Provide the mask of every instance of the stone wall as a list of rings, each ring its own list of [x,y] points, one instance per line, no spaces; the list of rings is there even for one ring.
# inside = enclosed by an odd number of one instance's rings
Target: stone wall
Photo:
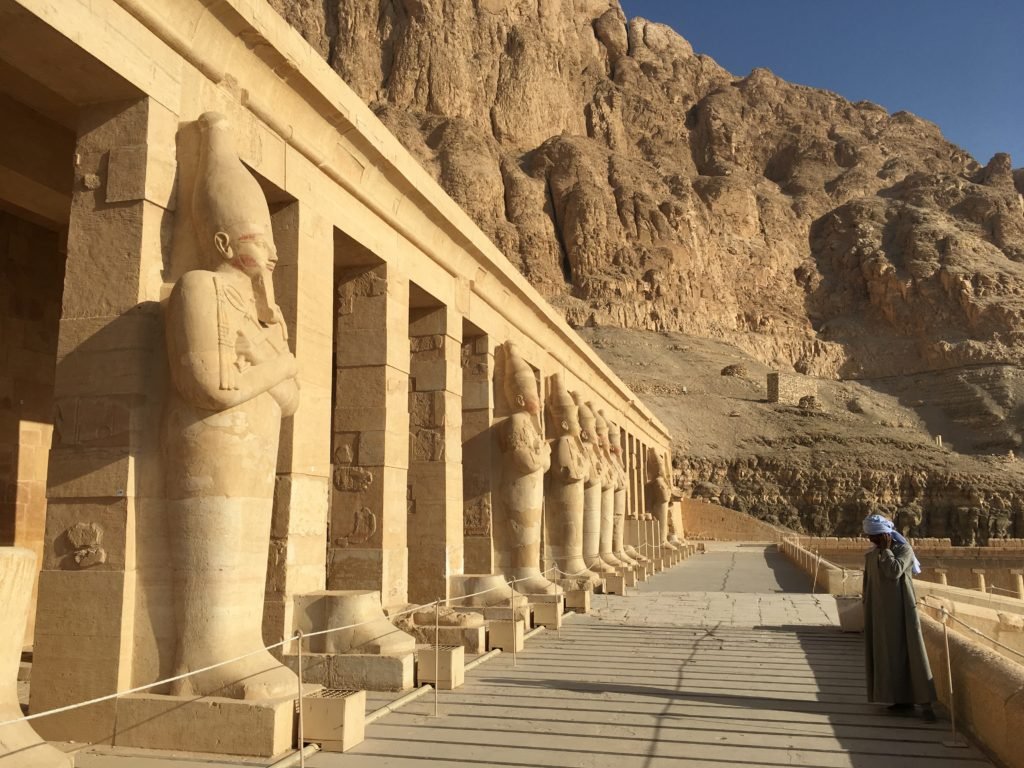
[[[56,348],[64,265],[56,233],[0,210],[0,546],[19,546],[32,549],[41,563],[45,522],[47,465],[53,427],[53,390]],[[31,615],[25,644],[32,643],[32,619]]]
[[[769,403],[780,403],[786,405],[798,405],[802,397],[809,396],[817,397],[817,387],[813,379],[803,375],[777,372],[772,372],[767,375],[767,398]]]
[[[1020,539],[1002,540],[999,546],[975,547],[952,546],[949,539],[911,539],[911,543],[922,565],[922,572],[918,578],[926,581],[941,582],[943,573],[947,584],[966,589],[976,589],[979,585],[979,576],[984,576],[986,586],[1000,594],[1017,594],[1017,574],[1024,566],[1024,548]],[[826,537],[799,537],[800,544],[842,567],[861,568],[864,553],[872,546],[865,539]]]
[[[779,541],[785,532],[743,513],[717,505],[690,499],[683,499],[680,503],[682,514],[682,525],[688,539],[705,539],[743,541]]]
[[[1024,768],[1024,750],[1020,750],[1020,736],[1024,731],[1024,666],[1010,661],[951,627],[949,633],[949,667],[952,671],[953,697],[958,725],[968,730],[1006,768]],[[921,625],[939,700],[949,709],[951,703],[942,624],[923,614]]]

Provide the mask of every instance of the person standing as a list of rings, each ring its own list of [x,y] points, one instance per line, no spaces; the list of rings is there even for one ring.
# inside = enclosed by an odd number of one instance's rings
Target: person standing
[[[935,699],[935,689],[921,630],[911,575],[921,572],[920,564],[907,540],[895,530],[892,520],[874,513],[863,520],[863,531],[875,547],[865,554],[863,593],[865,624],[865,665],[868,701],[873,702],[890,702],[889,711],[898,714],[909,714],[916,704],[921,705],[924,719],[933,723],[936,718],[932,704]]]

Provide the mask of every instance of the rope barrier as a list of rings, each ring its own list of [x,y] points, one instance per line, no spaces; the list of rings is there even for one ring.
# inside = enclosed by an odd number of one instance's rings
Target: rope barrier
[[[374,618],[365,621],[308,633],[299,632],[294,636],[229,659],[175,676],[81,702],[0,722],[0,728],[17,723],[26,722],[116,699],[120,697],[142,692],[216,669],[284,646],[294,640],[321,636],[354,628],[376,622],[380,618]],[[479,592],[450,598],[411,608],[388,616],[388,620],[433,607],[437,603],[446,603],[457,600],[463,600],[498,590],[503,588],[496,586]],[[503,586],[511,586],[530,577],[526,577],[503,582]]]
[[[1024,659],[1024,653],[1004,644],[965,622],[947,610],[942,606],[932,606],[918,599],[918,605],[934,609],[938,608],[941,615],[949,618],[961,625],[974,634],[979,636],[999,647]]]

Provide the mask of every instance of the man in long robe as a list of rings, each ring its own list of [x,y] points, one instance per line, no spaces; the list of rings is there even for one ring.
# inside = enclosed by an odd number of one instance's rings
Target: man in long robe
[[[935,699],[935,689],[921,630],[911,575],[920,572],[920,565],[906,539],[895,530],[891,521],[880,515],[870,515],[864,521],[862,529],[876,547],[865,555],[863,593],[865,620],[865,665],[868,700],[872,702],[891,702],[890,711],[898,714],[911,712],[916,704],[921,705],[924,718],[932,722],[935,718],[932,703]]]

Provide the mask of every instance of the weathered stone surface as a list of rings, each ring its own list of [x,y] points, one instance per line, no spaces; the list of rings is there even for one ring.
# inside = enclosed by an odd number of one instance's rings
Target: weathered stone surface
[[[945,139],[936,126],[905,112],[890,114],[877,105],[786,82],[763,68],[737,78],[694,49],[673,29],[638,18],[627,21],[616,0],[575,3],[379,3],[374,0],[322,4],[308,0],[274,0],[275,7],[315,46],[520,269],[575,322],[675,330],[731,340],[764,362],[820,375],[886,373],[966,363],[1021,360],[1024,342],[1014,331],[1024,311],[1018,287],[1024,272],[1024,224],[1019,197],[1020,177],[1005,154],[983,166]]]

